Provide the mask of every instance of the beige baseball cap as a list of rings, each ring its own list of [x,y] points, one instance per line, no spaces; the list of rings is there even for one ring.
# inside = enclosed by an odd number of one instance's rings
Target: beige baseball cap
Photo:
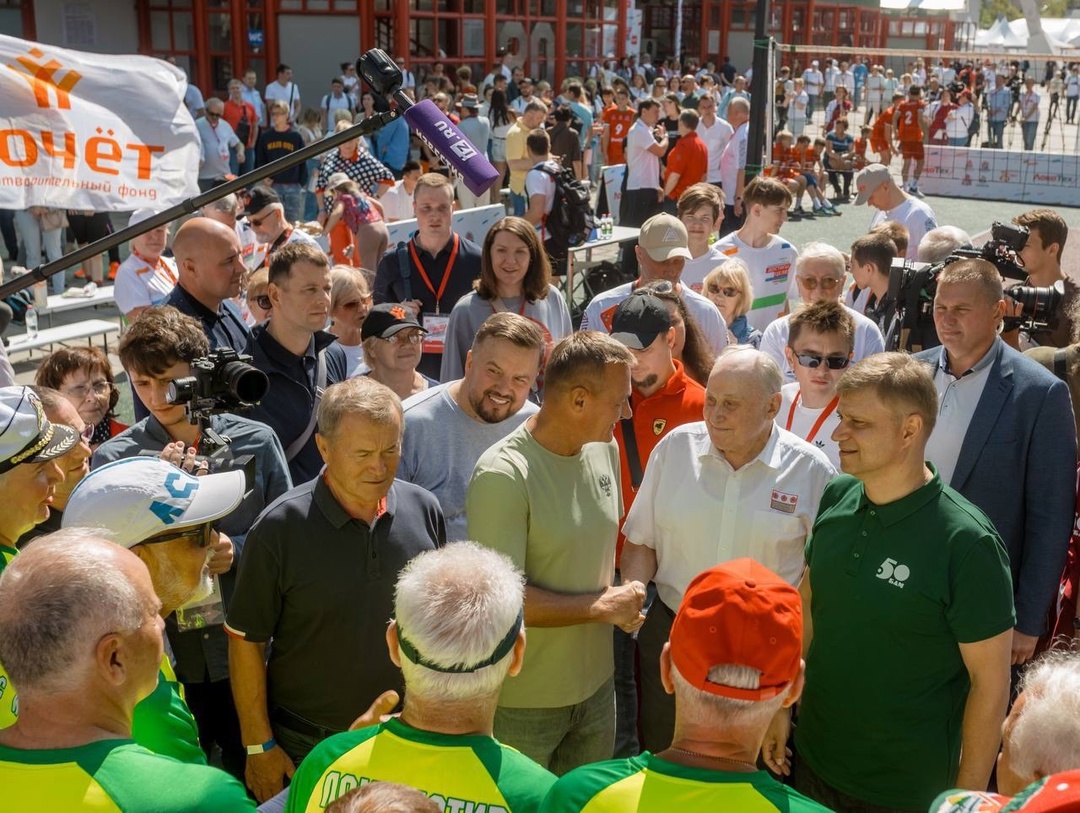
[[[854,202],[855,206],[866,204],[871,194],[879,187],[890,180],[889,169],[883,165],[874,163],[869,165],[859,172],[855,180],[857,195]]]
[[[641,226],[638,243],[647,252],[651,259],[657,262],[663,262],[674,257],[693,258],[688,249],[688,234],[685,226],[678,218],[666,213],[661,213],[648,220]]]

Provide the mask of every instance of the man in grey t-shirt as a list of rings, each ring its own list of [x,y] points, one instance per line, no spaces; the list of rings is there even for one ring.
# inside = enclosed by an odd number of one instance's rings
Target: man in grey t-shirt
[[[439,500],[446,520],[448,542],[466,539],[465,499],[467,487],[477,460],[490,447],[514,430],[538,409],[527,398],[539,372],[545,348],[543,333],[535,322],[512,312],[501,312],[491,316],[479,328],[466,359],[464,377],[414,395],[404,402],[405,426],[402,452],[397,477],[430,490]]]

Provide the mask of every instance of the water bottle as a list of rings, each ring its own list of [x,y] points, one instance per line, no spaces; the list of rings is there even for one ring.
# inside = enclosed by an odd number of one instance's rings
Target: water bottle
[[[38,317],[36,309],[30,305],[25,312],[25,323],[27,334],[30,339],[35,339],[38,335]]]

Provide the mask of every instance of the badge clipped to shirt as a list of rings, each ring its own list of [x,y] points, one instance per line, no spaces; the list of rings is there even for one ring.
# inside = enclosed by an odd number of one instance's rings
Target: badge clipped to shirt
[[[433,313],[424,313],[422,319],[423,326],[428,332],[424,335],[422,348],[424,353],[442,354],[444,350],[445,340],[449,319],[449,315]]]
[[[213,589],[207,596],[184,605],[176,610],[177,627],[180,632],[202,629],[210,626],[223,624],[225,620],[225,614],[219,580],[216,575],[212,579]]]
[[[798,499],[798,495],[790,494],[776,490],[772,490],[770,504],[770,508],[788,514],[794,514],[797,506]]]

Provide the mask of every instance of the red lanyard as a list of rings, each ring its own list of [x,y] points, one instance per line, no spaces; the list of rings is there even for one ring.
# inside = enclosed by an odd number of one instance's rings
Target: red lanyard
[[[838,395],[834,398],[821,413],[813,425],[805,439],[808,443],[812,442],[823,424],[837,407],[838,403]],[[801,396],[801,391],[796,393],[789,410],[785,429],[790,431],[792,426],[796,408]]]
[[[267,252],[267,256],[268,256],[275,251],[287,243],[294,229],[289,225],[278,237],[272,244],[270,248]]]
[[[435,313],[440,314],[439,305],[446,289],[459,248],[460,239],[458,235],[454,234],[453,246],[437,292],[430,279],[415,247],[415,238],[409,242],[409,248],[412,258],[423,281],[428,289],[435,297]]]

